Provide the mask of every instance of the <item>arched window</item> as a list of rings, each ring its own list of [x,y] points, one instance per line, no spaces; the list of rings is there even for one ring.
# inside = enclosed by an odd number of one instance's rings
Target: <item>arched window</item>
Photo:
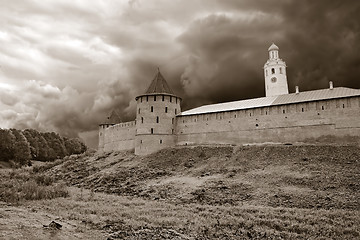
[[[165,113],[169,112],[168,111],[168,107],[165,107]]]
[[[280,74],[282,74],[282,68],[281,67],[279,68]]]
[[[153,112],[153,106],[151,106],[151,112]]]
[[[159,123],[159,117],[157,115],[156,119],[156,123]]]
[[[163,94],[162,99],[163,102],[165,97],[165,96]]]
[[[177,109],[175,109],[175,114],[177,114]]]
[[[138,114],[140,114],[140,107],[138,110]]]
[[[159,142],[160,142],[161,145],[162,143],[162,139],[161,138]]]
[[[148,103],[148,96],[146,96],[146,100]]]
[[[172,118],[172,124],[174,124],[174,118]]]
[[[143,117],[141,117],[141,123],[145,122],[144,121]]]
[[[142,97],[140,97],[140,102],[142,102]]]
[[[154,96],[154,101],[156,101],[156,96]]]
[[[170,102],[172,102],[172,96],[170,96]]]
[[[155,133],[154,132],[154,129],[152,127],[151,129],[151,134]]]
[[[273,67],[271,70],[272,74],[275,74],[275,69]]]

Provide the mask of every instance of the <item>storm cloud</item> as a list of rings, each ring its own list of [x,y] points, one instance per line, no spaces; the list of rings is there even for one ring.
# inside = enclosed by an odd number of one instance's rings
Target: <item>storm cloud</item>
[[[280,48],[280,56],[286,63],[290,93],[298,84],[301,91],[326,88],[330,80],[337,86],[360,88],[360,16],[360,3],[351,0],[337,1],[242,0],[206,0],[184,1],[176,0],[88,1],[84,0],[32,1],[9,0],[4,2],[0,11],[1,24],[0,33],[0,127],[33,128],[44,131],[55,131],[67,136],[86,136],[98,126],[113,109],[119,112],[123,121],[133,120],[135,116],[135,97],[144,92],[150,83],[158,66],[176,94],[183,98],[183,110],[206,104],[264,96],[264,80],[262,68],[268,57],[267,49],[274,41]]]

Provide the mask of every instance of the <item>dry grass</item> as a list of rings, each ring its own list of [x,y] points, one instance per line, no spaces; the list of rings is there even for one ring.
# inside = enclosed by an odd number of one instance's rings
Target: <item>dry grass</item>
[[[87,228],[101,230],[105,230],[109,233],[126,233],[129,239],[147,239],[138,237],[144,235],[143,230],[148,229],[146,237],[152,237],[156,234],[165,234],[164,231],[174,231],[181,239],[281,239],[354,239],[360,237],[359,232],[360,221],[357,211],[339,210],[296,209],[283,207],[277,208],[250,205],[246,204],[234,206],[230,205],[217,206],[202,204],[175,205],[164,201],[155,201],[96,193],[86,190],[81,191],[75,188],[71,188],[71,198],[63,199],[55,199],[48,201],[37,201],[32,203],[32,207],[41,209],[45,206],[50,213],[58,215],[63,221],[72,220],[86,224]]]
[[[53,179],[46,175],[37,173],[33,173],[30,169],[15,169],[17,170],[5,171],[1,171],[0,174],[1,183],[0,184],[0,200],[5,202],[18,204],[26,200],[30,200],[51,199],[61,197],[65,197],[69,196],[68,190],[64,183],[53,183]]]
[[[71,230],[87,239],[98,239],[101,234],[110,239],[360,239],[360,217],[360,185],[358,181],[360,174],[360,148],[353,146],[260,146],[244,147],[216,146],[166,149],[146,157],[138,157],[129,152],[118,152],[70,157],[64,162],[30,171],[20,170],[8,174],[6,179],[11,183],[13,173],[19,183],[36,184],[34,190],[48,187],[53,188],[58,180],[64,180],[67,184],[77,187],[69,187],[70,196],[66,198],[55,198],[47,200],[46,194],[36,194],[44,200],[25,202],[23,206],[35,213],[55,216],[62,223],[74,226]]]

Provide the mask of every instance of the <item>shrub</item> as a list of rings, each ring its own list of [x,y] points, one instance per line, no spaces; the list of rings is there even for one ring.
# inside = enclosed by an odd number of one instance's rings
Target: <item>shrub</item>
[[[49,176],[42,174],[38,174],[40,175],[35,175],[34,180],[35,178],[35,182],[39,185],[44,186],[48,186],[52,185],[53,181],[53,178]]]
[[[22,188],[18,189],[22,191],[20,191],[20,199],[31,200],[51,199],[59,197],[68,197],[69,193],[64,184],[57,184],[49,186],[43,186],[39,185],[33,180],[32,180],[25,183]]]
[[[66,186],[61,183],[53,183],[53,178],[43,174],[34,173],[23,169],[14,170],[6,174],[0,174],[1,183],[0,181],[0,201],[3,201],[13,203],[18,203],[24,200],[32,200],[51,199],[59,197],[68,197],[69,193]]]

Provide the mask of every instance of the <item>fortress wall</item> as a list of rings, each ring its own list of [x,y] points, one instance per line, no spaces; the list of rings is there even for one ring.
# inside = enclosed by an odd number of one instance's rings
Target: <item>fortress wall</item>
[[[317,101],[285,105],[224,112],[194,115],[188,116],[178,116],[176,132],[178,136],[178,144],[235,144],[250,143],[273,142],[292,142],[303,141],[310,138],[318,138],[323,136],[332,135],[339,137],[350,136],[360,137],[360,97],[349,97],[340,99]]]
[[[104,134],[104,151],[113,151],[130,150],[134,149],[135,145],[134,143],[136,127],[135,129],[135,121],[131,121],[131,122],[120,123],[109,127],[105,129]]]
[[[170,135],[165,134],[161,135],[153,135],[150,134],[146,135],[140,135],[142,136],[136,138],[135,140],[136,150],[136,155],[146,155],[160,150],[166,148],[172,147],[176,145],[176,136],[170,134]]]

